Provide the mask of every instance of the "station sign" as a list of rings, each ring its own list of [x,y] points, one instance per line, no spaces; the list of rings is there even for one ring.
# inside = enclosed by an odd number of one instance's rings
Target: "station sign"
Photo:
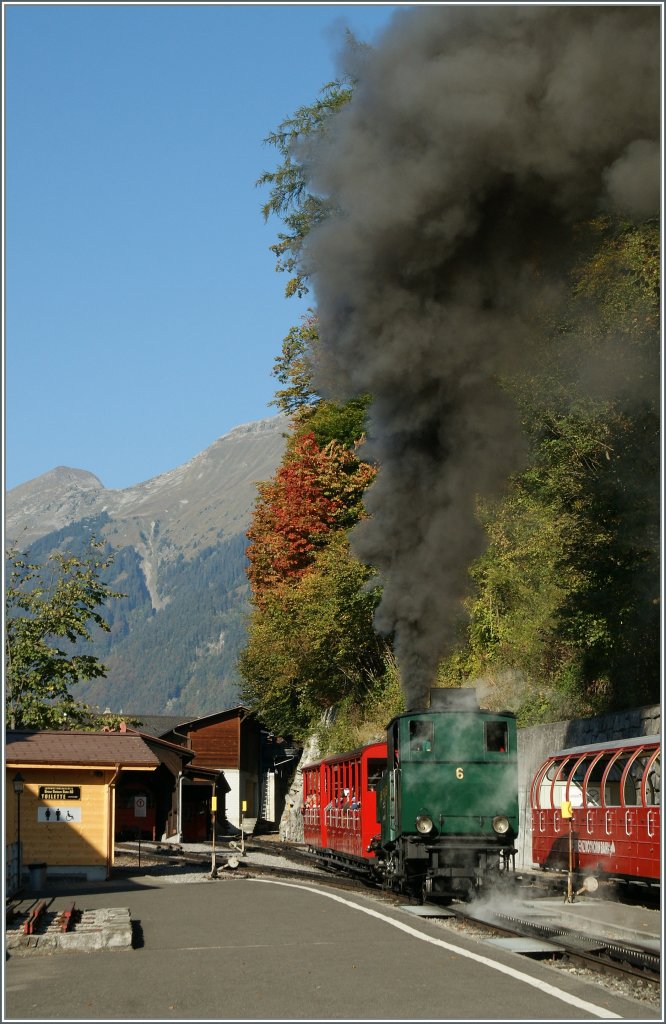
[[[81,800],[81,790],[80,786],[68,785],[44,785],[39,787],[39,800],[52,800],[56,801],[71,800]]]

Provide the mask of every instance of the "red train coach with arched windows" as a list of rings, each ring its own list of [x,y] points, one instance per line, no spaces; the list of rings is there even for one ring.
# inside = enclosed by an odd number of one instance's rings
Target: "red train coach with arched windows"
[[[387,763],[387,742],[378,742],[347,754],[331,757],[304,767],[303,774],[304,842],[320,853],[320,860],[353,873],[355,861],[361,874],[368,875],[369,864],[376,856],[369,846],[378,833],[376,798],[375,788]]]
[[[569,870],[569,822],[562,817],[562,803],[570,802],[572,814],[572,869],[586,875],[596,875],[650,883],[660,880],[660,738],[655,735],[598,743],[562,750],[548,758],[535,773],[531,788],[532,847],[533,861],[543,869]]]

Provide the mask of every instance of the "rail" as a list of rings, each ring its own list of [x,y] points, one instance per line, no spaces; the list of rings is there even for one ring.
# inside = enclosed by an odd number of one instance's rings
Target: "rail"
[[[516,915],[499,912],[477,914],[468,906],[450,906],[449,910],[454,916],[507,935],[535,937],[558,947],[567,961],[609,974],[630,976],[655,986],[660,985],[660,954],[652,949],[645,948],[635,944],[587,933],[583,935],[559,924],[547,924],[521,918]]]
[[[32,909],[28,915],[23,928],[24,934],[29,935],[34,934],[35,929],[42,919],[46,911],[47,904],[45,900],[40,900]]]
[[[58,919],[58,926],[61,931],[66,932],[70,930],[74,923],[76,915],[76,905],[74,901],[61,912]]]

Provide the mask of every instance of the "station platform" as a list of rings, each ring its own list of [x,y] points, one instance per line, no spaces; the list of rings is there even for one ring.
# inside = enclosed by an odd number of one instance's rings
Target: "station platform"
[[[549,897],[532,902],[535,911],[540,910],[560,919],[564,927],[612,940],[624,941],[659,951],[661,946],[662,916],[660,911],[646,908],[586,897],[576,898],[574,903],[566,903],[562,899]]]
[[[562,897],[521,897],[510,900],[498,898],[472,902],[469,906],[469,917],[491,925],[495,924],[500,927],[507,922],[521,922],[533,926],[536,934],[540,928],[551,935],[551,943],[558,929],[609,943],[617,942],[637,946],[659,955],[661,949],[662,917],[659,910],[591,897],[577,897],[573,903],[566,903]]]

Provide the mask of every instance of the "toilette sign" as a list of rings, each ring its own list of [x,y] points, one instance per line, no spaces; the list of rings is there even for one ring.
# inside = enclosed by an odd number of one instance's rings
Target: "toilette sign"
[[[39,800],[46,800],[61,801],[66,800],[80,800],[80,786],[66,785],[58,786],[54,785],[39,786]]]
[[[38,807],[37,819],[39,823],[50,823],[57,824],[80,823],[82,819],[82,815],[81,808],[68,806],[60,807]]]

